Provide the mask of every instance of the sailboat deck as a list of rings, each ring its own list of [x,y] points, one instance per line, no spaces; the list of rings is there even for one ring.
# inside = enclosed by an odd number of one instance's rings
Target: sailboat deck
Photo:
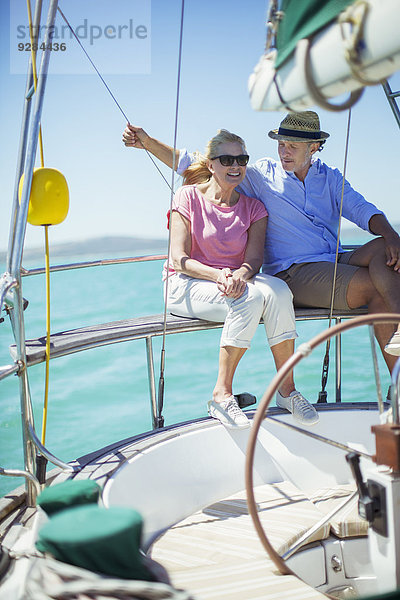
[[[322,593],[293,575],[282,576],[266,553],[256,534],[247,509],[246,494],[242,491],[204,508],[168,529],[151,547],[151,556],[166,567],[175,587],[187,590],[200,600],[214,599],[225,600],[254,599],[267,597],[317,599],[325,597]],[[334,506],[338,505],[353,491],[351,485],[343,485],[333,489],[313,490],[307,496],[289,481],[283,481],[278,483],[261,485],[254,490],[260,519],[272,545],[281,556],[306,532],[314,525],[318,527],[306,544],[327,539],[332,533],[339,537],[347,537],[367,535],[368,525],[358,517],[356,497],[330,521],[322,523],[324,515]],[[319,575],[314,574],[313,586],[326,585],[324,548],[315,543],[305,552],[311,552],[320,564]]]

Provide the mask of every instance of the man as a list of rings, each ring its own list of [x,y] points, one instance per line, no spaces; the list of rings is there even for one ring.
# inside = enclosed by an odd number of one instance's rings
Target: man
[[[269,213],[266,239],[264,249],[263,272],[280,277],[288,284],[294,295],[294,303],[298,306],[330,307],[343,181],[342,174],[314,157],[321,150],[329,134],[321,130],[318,116],[313,110],[297,113],[289,113],[281,123],[279,129],[270,131],[268,135],[278,141],[279,162],[266,157],[248,167],[246,177],[238,189],[247,195],[256,197],[264,203]],[[343,195],[343,216],[365,230],[379,237],[353,251],[344,252],[340,246],[336,280],[334,309],[352,309],[366,305],[370,313],[388,312],[400,314],[400,237],[387,220],[384,214],[351,187],[346,180]],[[152,138],[140,128],[128,125],[123,134],[123,140],[126,146],[145,148],[169,166],[182,174],[193,158],[186,150],[176,151],[175,156],[172,148]],[[375,327],[375,333],[386,363],[391,372],[400,353],[400,325],[381,324]]]

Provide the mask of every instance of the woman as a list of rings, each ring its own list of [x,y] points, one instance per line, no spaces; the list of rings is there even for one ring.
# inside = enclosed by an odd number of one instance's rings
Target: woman
[[[232,393],[233,377],[238,364],[248,347],[262,317],[277,369],[292,355],[296,336],[294,312],[291,292],[285,283],[278,278],[258,273],[261,265],[267,221],[267,211],[260,201],[245,196],[234,189],[244,180],[248,158],[243,139],[227,130],[220,130],[208,144],[205,157],[201,157],[184,172],[184,186],[175,193],[170,221],[171,231],[171,257],[169,271],[167,307],[171,312],[180,316],[193,317],[224,323],[221,337],[218,376],[208,408],[209,414],[229,427],[249,427],[249,420],[239,407]],[[318,422],[318,414],[309,402],[297,391],[291,373],[282,384],[277,395],[277,404],[290,410],[299,421],[306,424]]]

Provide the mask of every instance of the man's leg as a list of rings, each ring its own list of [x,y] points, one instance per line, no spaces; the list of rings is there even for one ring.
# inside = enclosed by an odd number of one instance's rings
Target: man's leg
[[[357,266],[368,268],[369,277],[376,291],[382,298],[386,306],[386,310],[390,312],[400,313],[400,273],[387,266],[386,261],[385,247],[383,238],[378,238],[371,241],[354,251],[348,263]]]
[[[386,266],[386,261],[383,240],[379,238],[350,253],[345,253],[341,258],[337,268],[334,308],[338,310],[356,308],[367,305],[370,313],[389,312],[400,313],[400,274]],[[293,265],[289,269],[278,274],[289,286],[293,292],[295,306],[330,307],[333,275],[334,275],[334,263],[321,261],[321,262]],[[386,363],[391,372],[397,358],[384,352],[384,347],[397,327],[389,325],[379,325],[374,329]]]
[[[350,308],[356,308],[367,304],[369,313],[373,314],[381,312],[400,313],[400,274],[386,265],[386,258],[383,238],[377,238],[354,251],[348,264],[361,267],[356,272],[350,282],[347,292],[347,301]],[[397,358],[386,353],[383,349],[395,330],[400,330],[400,325],[383,324],[375,326],[375,333],[386,363],[391,372]]]

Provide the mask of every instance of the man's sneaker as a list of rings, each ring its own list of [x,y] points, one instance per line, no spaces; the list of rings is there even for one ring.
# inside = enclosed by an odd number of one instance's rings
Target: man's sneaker
[[[384,348],[386,353],[387,353],[391,355],[400,356],[400,332],[395,332]]]
[[[312,405],[304,398],[300,392],[295,390],[287,397],[283,397],[278,390],[276,397],[276,402],[277,406],[286,409],[291,412],[296,420],[305,425],[313,425],[319,421],[319,417],[318,413]]]
[[[208,402],[208,412],[210,416],[220,421],[225,426],[231,428],[246,428],[250,426],[250,422],[244,412],[240,409],[236,400],[232,394],[229,398],[218,403],[213,400]]]

